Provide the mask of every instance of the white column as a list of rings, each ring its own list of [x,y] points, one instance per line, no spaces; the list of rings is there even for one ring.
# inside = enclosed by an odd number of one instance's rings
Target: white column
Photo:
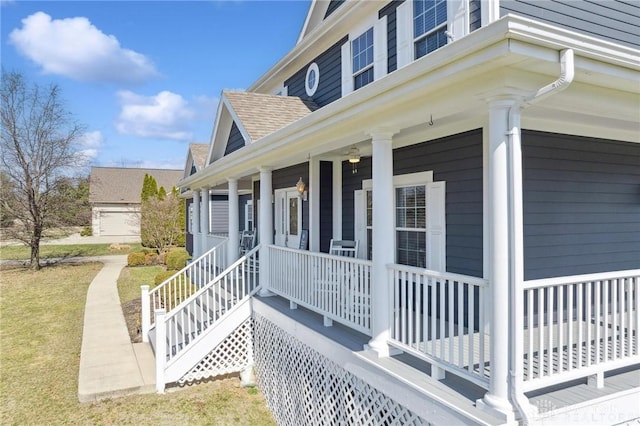
[[[193,258],[199,257],[201,253],[201,249],[200,218],[200,193],[198,189],[192,189],[193,195],[193,219],[192,224],[193,246]]]
[[[333,161],[333,165],[332,172],[333,170],[332,206],[333,228],[332,233],[332,237],[337,240],[342,240],[342,159],[337,159]]]
[[[311,158],[309,161],[309,174],[308,197],[309,219],[309,250],[315,252],[320,252],[320,185],[320,161],[316,158]]]
[[[387,264],[394,263],[395,257],[395,231],[393,218],[394,214],[394,204],[389,201],[394,199],[393,186],[393,162],[392,139],[393,132],[378,132],[372,134],[372,145],[373,149],[372,162],[372,188],[373,206],[372,217],[373,223],[372,260],[373,266],[371,276],[372,308],[371,316],[372,326],[372,338],[367,346],[381,357],[390,355],[391,351],[387,342],[390,336],[390,288],[388,278]]]
[[[227,259],[228,257],[228,264],[232,264],[238,257],[239,253],[239,208],[238,185],[237,179],[233,178],[228,178],[228,199],[229,221],[228,228],[229,238],[227,247],[228,249]]]
[[[510,345],[508,324],[510,324],[509,316],[510,286],[510,250],[509,243],[510,205],[509,194],[512,187],[509,183],[512,170],[509,165],[509,111],[517,102],[512,99],[499,99],[490,102],[488,163],[489,169],[489,279],[490,287],[488,296],[493,300],[492,308],[489,313],[490,323],[491,373],[489,390],[483,399],[484,404],[510,417],[514,414],[509,399],[509,357]]]
[[[261,288],[260,295],[265,296],[273,295],[270,291],[269,274],[270,274],[269,253],[268,246],[273,244],[273,232],[272,177],[272,169],[267,167],[260,167],[260,192],[259,229],[259,242],[261,246],[259,250],[259,264],[260,272],[259,276]]]
[[[208,244],[208,236],[210,229],[210,218],[209,214],[210,210],[210,196],[208,187],[201,188],[201,235],[202,233],[201,241],[201,254],[203,254],[209,249]]]

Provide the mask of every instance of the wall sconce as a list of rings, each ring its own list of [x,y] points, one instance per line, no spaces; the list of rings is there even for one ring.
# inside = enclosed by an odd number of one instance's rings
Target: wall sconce
[[[303,201],[307,201],[307,197],[306,184],[302,179],[301,176],[296,184],[296,188],[299,194]]]
[[[349,162],[352,166],[352,174],[357,174],[357,165],[360,161],[360,153],[358,148],[356,147],[352,147],[349,151],[348,156],[348,160]]]

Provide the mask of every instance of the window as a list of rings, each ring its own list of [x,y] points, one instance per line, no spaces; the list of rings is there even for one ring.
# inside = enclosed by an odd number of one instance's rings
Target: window
[[[362,87],[368,84],[374,80],[373,59],[374,53],[373,38],[374,40],[373,27],[371,27],[352,42],[352,70],[354,78],[354,90]]]
[[[390,200],[395,208],[393,222],[395,229],[395,263],[436,270],[445,270],[446,266],[445,185],[445,181],[433,182],[433,172],[428,171],[394,176],[394,200]],[[355,212],[354,235],[366,249],[365,255],[367,259],[372,260],[373,207],[372,180],[364,180],[362,190],[356,190],[354,194],[354,204]]]
[[[415,60],[447,44],[447,4],[446,0],[414,0],[413,5],[414,46],[415,52],[414,51]]]
[[[314,62],[308,67],[305,80],[305,91],[308,96],[313,96],[318,88],[320,75],[319,73],[319,69],[318,65]]]
[[[249,199],[245,205],[245,220],[244,229],[249,231],[254,229],[254,222],[253,218],[254,214],[253,207],[253,201]]]
[[[396,219],[396,261],[400,264],[426,268],[427,252],[426,253],[427,228],[426,186],[420,185],[419,186],[397,187],[395,199],[396,209],[395,215]]]

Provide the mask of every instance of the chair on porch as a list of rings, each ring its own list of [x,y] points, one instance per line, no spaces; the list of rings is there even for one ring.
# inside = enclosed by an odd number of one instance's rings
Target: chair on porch
[[[330,242],[329,254],[334,255],[350,257],[357,258],[358,252],[358,240],[337,240],[331,239]]]
[[[251,230],[244,230],[241,235],[240,245],[239,249],[239,253],[241,256],[247,253],[252,250],[255,246],[256,239],[256,235],[255,231]]]

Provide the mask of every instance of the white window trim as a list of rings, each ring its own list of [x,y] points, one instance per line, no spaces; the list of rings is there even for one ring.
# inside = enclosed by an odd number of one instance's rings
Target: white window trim
[[[368,30],[373,27],[374,51],[373,58],[374,82],[388,73],[387,60],[387,16],[378,19],[377,14],[364,21],[353,29],[349,34],[348,39],[341,47],[342,77],[342,97],[343,97],[354,91],[354,76],[352,62],[353,62],[351,45],[354,40]],[[364,72],[364,69],[359,71]]]
[[[399,5],[396,10],[397,24],[397,65],[398,69],[403,67],[411,63],[415,60],[415,44],[416,40],[421,39],[424,34],[417,38],[414,37],[413,20],[414,15],[413,6],[413,1],[407,1]],[[465,36],[469,33],[469,5],[468,0],[447,0],[447,34],[449,37],[449,42],[457,40]],[[482,9],[485,14],[485,2],[483,0]],[[482,27],[485,25],[485,18],[483,17]]]
[[[313,96],[316,92],[318,88],[319,84],[320,76],[319,68],[316,62],[312,62],[309,66],[306,73],[305,80],[305,91],[308,96]],[[314,83],[311,87],[309,84],[309,77],[312,71],[314,71],[316,76]]]
[[[254,228],[255,221],[253,217],[253,200],[248,200],[245,204],[245,214],[244,219],[245,217],[244,226],[244,230],[253,230]],[[249,226],[249,215],[251,212],[251,226]]]

